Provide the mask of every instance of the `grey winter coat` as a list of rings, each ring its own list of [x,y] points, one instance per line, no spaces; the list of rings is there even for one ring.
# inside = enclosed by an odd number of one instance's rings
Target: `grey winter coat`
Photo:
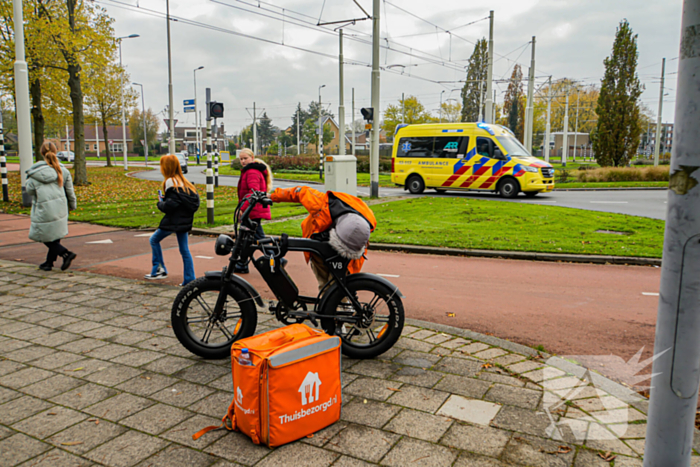
[[[66,168],[61,165],[63,177],[63,186],[58,186],[58,176],[54,168],[42,161],[34,164],[27,172],[27,179],[26,188],[27,192],[33,199],[31,213],[31,222],[29,237],[33,241],[45,243],[64,238],[68,233],[68,212],[76,209],[77,203],[70,173]]]

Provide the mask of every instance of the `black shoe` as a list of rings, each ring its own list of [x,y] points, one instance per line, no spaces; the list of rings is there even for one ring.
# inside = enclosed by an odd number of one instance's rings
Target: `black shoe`
[[[72,262],[76,257],[77,256],[75,253],[71,252],[67,252],[63,257],[63,262],[61,266],[61,270],[63,271],[67,270],[70,266]]]
[[[47,263],[43,263],[39,265],[39,269],[40,269],[44,271],[51,271],[53,266]]]

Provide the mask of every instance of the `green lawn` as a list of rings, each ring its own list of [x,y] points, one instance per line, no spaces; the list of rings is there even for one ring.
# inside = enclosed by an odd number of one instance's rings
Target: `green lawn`
[[[376,204],[372,207],[379,225],[370,239],[375,242],[473,249],[635,256],[660,258],[662,254],[664,227],[664,221],[626,215],[588,211],[570,208],[481,200],[468,200],[452,198],[423,198]],[[266,233],[279,234],[283,232],[298,236],[302,234],[298,220],[270,224],[265,227]],[[596,233],[597,230],[625,232],[629,235]]]
[[[285,180],[293,180],[317,182],[323,183],[317,172],[290,171],[288,172],[274,172],[272,176],[276,179]],[[379,183],[381,187],[393,187],[396,185],[391,182],[391,174],[379,173]],[[233,169],[228,165],[219,166],[219,175],[231,175],[236,176],[240,175],[240,171]],[[370,185],[370,174],[366,173],[358,173],[357,178],[358,186],[366,187]]]

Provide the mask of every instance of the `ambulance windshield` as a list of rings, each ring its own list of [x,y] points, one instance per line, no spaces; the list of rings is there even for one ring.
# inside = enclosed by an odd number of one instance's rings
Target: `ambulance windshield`
[[[510,136],[498,136],[497,140],[507,153],[507,155],[511,156],[532,157],[522,144],[515,138]]]

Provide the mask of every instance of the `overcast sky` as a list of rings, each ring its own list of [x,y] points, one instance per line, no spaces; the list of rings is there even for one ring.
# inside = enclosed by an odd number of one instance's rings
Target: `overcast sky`
[[[381,74],[381,106],[399,102],[402,93],[415,96],[436,115],[440,100],[458,99],[466,64],[477,39],[488,36],[488,10],[495,10],[495,52],[494,79],[508,78],[516,61],[528,73],[531,36],[536,36],[536,82],[539,87],[550,75],[555,79],[566,77],[598,85],[604,72],[603,59],[610,54],[616,28],[622,18],[628,19],[634,32],[639,35],[639,76],[646,89],[641,99],[656,113],[658,103],[661,60],[666,56],[667,94],[664,101],[663,121],[673,121],[681,16],[681,1],[661,2],[649,0],[497,0],[489,2],[468,2],[464,0],[382,0],[380,17],[382,42],[381,63],[385,70]],[[276,126],[287,128],[298,101],[305,109],[311,100],[318,99],[318,86],[325,84],[321,97],[337,116],[339,99],[337,24],[316,28],[315,23],[363,18],[365,13],[350,0],[170,0],[171,15],[186,21],[171,22],[171,31],[175,118],[186,124],[194,125],[193,113],[183,113],[183,100],[194,98],[193,69],[204,66],[197,74],[198,103],[204,103],[205,87],[212,88],[212,99],[225,103],[226,133],[235,134],[252,121],[246,108],[252,109],[254,101],[261,114],[263,108]],[[141,37],[123,41],[123,60],[133,81],[144,84],[146,105],[159,113],[168,104],[166,39],[165,0],[97,0],[114,19],[117,37],[138,33]],[[371,19],[344,27],[346,122],[351,116],[351,88],[355,89],[356,118],[360,118],[359,108],[370,105],[371,61]],[[507,84],[494,85],[500,102]],[[357,0],[371,14],[372,0]]]

